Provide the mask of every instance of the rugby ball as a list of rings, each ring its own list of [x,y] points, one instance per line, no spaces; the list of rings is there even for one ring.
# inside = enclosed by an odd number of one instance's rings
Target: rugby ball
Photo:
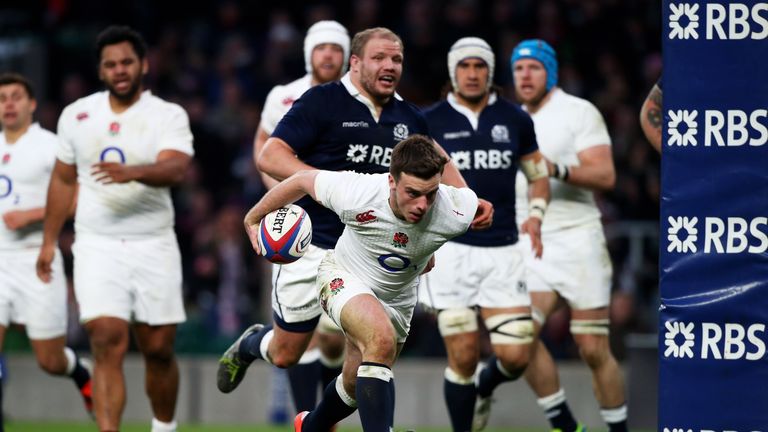
[[[258,230],[261,249],[260,254],[271,262],[279,264],[287,264],[295,261],[302,257],[308,249],[312,238],[312,226],[310,218],[304,209],[297,205],[292,204],[269,213],[260,221]]]

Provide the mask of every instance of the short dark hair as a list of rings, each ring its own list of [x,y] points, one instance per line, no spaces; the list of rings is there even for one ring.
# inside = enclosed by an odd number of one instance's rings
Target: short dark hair
[[[30,81],[24,76],[20,74],[12,72],[8,72],[0,74],[0,86],[3,86],[13,84],[18,84],[22,86],[25,90],[27,94],[30,99],[35,99],[34,90]]]
[[[132,46],[139,59],[142,60],[146,57],[147,47],[145,40],[140,33],[128,26],[112,25],[103,30],[98,36],[96,42],[96,57],[99,62],[101,59],[102,51],[105,46],[112,45],[124,42],[129,42]]]
[[[377,38],[386,39],[399,44],[402,50],[404,50],[403,42],[399,36],[388,28],[382,27],[377,27],[371,28],[359,32],[355,34],[351,42],[351,54],[361,58],[363,57],[364,50],[366,45],[370,39]]]
[[[401,174],[404,173],[423,179],[429,179],[437,174],[441,174],[448,160],[438,149],[431,138],[423,135],[415,134],[400,142],[394,147],[391,158],[390,173],[395,180],[399,180]]]

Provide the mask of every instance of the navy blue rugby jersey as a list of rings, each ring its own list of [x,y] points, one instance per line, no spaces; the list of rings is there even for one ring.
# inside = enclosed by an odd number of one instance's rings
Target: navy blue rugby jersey
[[[465,115],[456,110],[449,101],[442,101],[426,110],[425,114],[432,137],[448,152],[470,187],[479,197],[489,200],[494,206],[494,220],[490,230],[470,231],[452,241],[479,246],[500,246],[517,243],[518,233],[515,217],[515,181],[520,157],[538,150],[532,119],[520,107],[504,99],[492,97],[491,102],[479,115],[476,131]]]
[[[417,107],[397,97],[392,97],[384,107],[377,123],[367,106],[355,98],[342,82],[333,82],[311,88],[300,97],[279,123],[272,135],[287,142],[302,161],[315,168],[336,171],[349,170],[361,173],[388,173],[392,149],[400,141],[413,134],[429,134],[424,116]],[[309,197],[305,197],[296,203],[307,211],[313,224],[313,245],[327,249],[333,248],[343,230],[343,225],[336,214],[317,203]]]

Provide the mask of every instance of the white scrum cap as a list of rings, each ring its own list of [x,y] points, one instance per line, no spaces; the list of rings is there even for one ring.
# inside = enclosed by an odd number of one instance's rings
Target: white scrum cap
[[[491,86],[493,79],[495,64],[495,56],[492,49],[488,43],[481,38],[473,37],[464,37],[455,42],[450,49],[447,56],[448,69],[453,89],[457,90],[456,71],[456,67],[460,61],[470,58],[478,58],[482,60],[487,64],[489,71],[489,75],[487,89]]]
[[[304,48],[305,66],[307,73],[311,73],[312,69],[311,58],[313,49],[318,45],[326,43],[331,43],[336,44],[342,47],[344,56],[342,72],[347,70],[350,53],[350,38],[347,29],[338,22],[330,20],[324,20],[317,22],[310,27],[304,40]]]

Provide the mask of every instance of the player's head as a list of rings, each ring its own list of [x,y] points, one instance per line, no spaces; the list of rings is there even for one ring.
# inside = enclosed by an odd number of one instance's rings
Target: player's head
[[[360,85],[367,95],[381,103],[386,103],[394,94],[402,73],[403,59],[403,44],[399,36],[387,28],[377,27],[358,32],[353,38],[351,44],[350,70],[352,75],[353,82]]]
[[[495,65],[495,57],[493,51],[485,40],[475,37],[465,37],[456,41],[450,49],[447,56],[448,69],[453,90],[457,95],[471,102],[477,102],[485,96],[491,87]]]
[[[516,94],[519,100],[524,103],[537,103],[553,88],[557,85],[558,75],[558,64],[555,50],[545,41],[537,39],[523,41],[514,48],[511,58],[511,64]]]
[[[31,124],[33,114],[36,108],[36,102],[32,85],[26,77],[16,73],[4,73],[0,75],[0,124],[4,130],[14,131],[23,129]]]
[[[148,63],[146,58],[147,46],[142,36],[130,27],[124,26],[110,26],[100,33],[97,39],[96,48],[99,61],[99,78],[105,85],[112,96],[119,100],[127,102],[137,98],[142,88],[142,79],[148,70]]]
[[[394,147],[391,158],[389,182],[390,188],[390,204],[396,216],[410,223],[418,223],[435,202],[444,167],[448,160],[437,148],[429,137],[416,134],[400,142]]]
[[[304,40],[304,52],[306,71],[312,74],[315,81],[323,83],[339,79],[347,69],[350,52],[350,39],[346,28],[336,21],[325,20],[316,22],[310,27]]]

